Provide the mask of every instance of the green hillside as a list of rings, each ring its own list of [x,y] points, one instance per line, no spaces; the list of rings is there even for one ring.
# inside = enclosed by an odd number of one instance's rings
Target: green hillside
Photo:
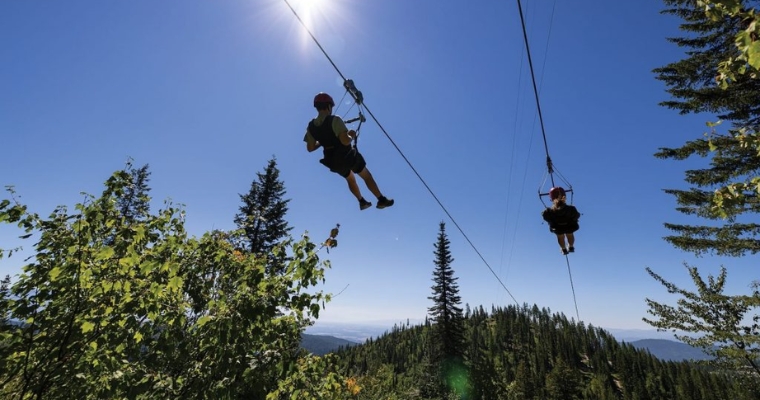
[[[618,342],[611,334],[599,328],[569,320],[562,314],[553,314],[547,309],[511,306],[494,308],[489,313],[481,307],[465,313],[466,339],[467,347],[465,369],[449,379],[463,381],[467,399],[693,399],[760,399],[760,386],[757,378],[719,372],[709,366],[685,362],[662,361],[632,345]],[[362,399],[424,399],[420,390],[430,379],[427,349],[430,344],[431,324],[427,323],[419,326],[398,326],[375,340],[369,340],[366,344],[343,349],[337,353],[345,375],[356,377]]]

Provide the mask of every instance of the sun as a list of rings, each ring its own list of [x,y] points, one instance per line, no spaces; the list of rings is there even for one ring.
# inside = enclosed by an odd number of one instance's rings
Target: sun
[[[287,5],[288,13],[291,18],[295,15],[296,20],[290,26],[300,32],[302,49],[313,45],[312,40],[320,41],[327,47],[342,49],[345,40],[343,37],[346,31],[356,32],[356,18],[350,18],[345,7],[347,0],[283,0]],[[274,2],[280,2],[280,0],[268,0]]]
[[[315,22],[318,19],[317,16],[324,13],[328,2],[328,0],[288,0],[296,12],[301,18],[306,26],[310,29],[314,28]]]
[[[289,0],[294,7],[298,12],[307,13],[324,6],[327,1],[325,0]]]

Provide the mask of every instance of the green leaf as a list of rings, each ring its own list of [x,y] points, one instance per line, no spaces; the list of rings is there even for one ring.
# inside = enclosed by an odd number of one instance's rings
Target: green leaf
[[[54,267],[49,273],[49,278],[51,282],[52,282],[56,281],[61,272],[61,269],[58,267]]]
[[[109,259],[114,256],[115,252],[115,250],[111,247],[103,247],[95,256],[95,260],[99,261]]]
[[[208,315],[204,315],[197,320],[196,325],[198,325],[200,327],[204,326],[207,323],[212,319],[212,316]]]
[[[82,333],[87,333],[93,331],[93,330],[95,326],[96,325],[91,322],[87,321],[83,323],[82,322],[81,330],[82,328]]]
[[[183,282],[182,278],[179,276],[174,276],[169,280],[168,285],[167,287],[169,291],[175,292],[179,290],[182,286]]]
[[[747,54],[748,62],[752,67],[756,69],[760,69],[760,41],[754,41],[748,46],[747,50]]]
[[[139,256],[133,253],[128,256],[120,259],[119,261],[119,265],[123,267],[131,267],[137,265],[139,261]]]
[[[139,332],[135,332],[134,337],[134,338],[138,343],[142,341],[143,335]]]

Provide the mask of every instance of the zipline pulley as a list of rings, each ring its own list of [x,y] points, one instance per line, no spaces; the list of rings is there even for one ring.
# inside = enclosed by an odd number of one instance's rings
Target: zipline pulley
[[[567,203],[572,205],[573,199],[573,191],[572,186],[553,165],[551,158],[547,155],[546,161],[547,163],[547,171],[545,173],[538,191],[539,198],[546,207],[551,207],[547,205],[543,198],[545,196],[549,196],[551,188],[556,187],[558,183],[554,180],[556,175],[560,183],[566,193],[570,193],[570,198]],[[550,187],[546,188],[547,179],[550,181]]]
[[[344,88],[346,89],[346,93],[350,94],[359,110],[358,117],[346,120],[345,121],[346,124],[353,123],[358,121],[359,123],[356,129],[355,128],[356,135],[354,139],[354,148],[358,149],[358,139],[362,123],[366,121],[366,119],[362,111],[363,101],[363,96],[362,92],[357,89],[352,79],[345,79],[344,82]]]

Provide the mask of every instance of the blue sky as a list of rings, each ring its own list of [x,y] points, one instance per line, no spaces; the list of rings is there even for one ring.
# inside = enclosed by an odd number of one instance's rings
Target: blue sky
[[[338,247],[327,256],[333,262],[324,289],[339,294],[324,310],[320,321],[362,323],[423,319],[430,304],[434,245],[440,221],[446,222],[462,300],[472,306],[510,305],[513,301],[374,122],[363,126],[359,146],[383,192],[397,201],[392,209],[360,211],[342,179],[318,164],[319,152],[307,153],[302,138],[307,122],[316,114],[310,103],[315,93],[326,90],[338,101],[343,94],[341,79],[282,0],[108,2],[81,0],[64,2],[0,1],[0,139],[0,185],[12,185],[31,209],[46,216],[57,204],[73,205],[82,199],[80,192],[99,193],[106,178],[131,156],[137,165],[150,164],[155,209],[167,198],[186,205],[188,230],[198,236],[211,229],[231,229],[243,193],[272,156],[276,156],[290,202],[289,221],[296,237],[306,231],[321,241],[336,223],[342,224]],[[519,303],[534,304],[576,316],[565,259],[540,216],[543,206],[536,195],[545,171],[545,159],[516,2],[487,0],[465,3],[445,0],[319,1],[291,0],[338,67],[363,93],[368,107],[460,225]],[[684,187],[682,170],[702,163],[663,161],[651,156],[660,147],[674,147],[705,132],[709,116],[682,116],[657,104],[669,98],[650,70],[681,58],[683,52],[665,40],[679,33],[676,18],[660,15],[661,3],[590,1],[571,3],[544,0],[523,2],[549,147],[554,164],[575,188],[574,203],[582,213],[575,252],[570,258],[580,318],[587,323],[608,328],[647,328],[645,299],[674,300],[643,269],[648,266],[679,284],[690,286],[684,260],[714,274],[722,263],[729,267],[729,293],[746,293],[753,274],[746,259],[697,258],[668,246],[663,222],[699,222],[678,214],[662,188]],[[0,248],[14,247],[20,232],[4,225],[0,230]],[[0,259],[0,274],[18,274],[23,258]]]

